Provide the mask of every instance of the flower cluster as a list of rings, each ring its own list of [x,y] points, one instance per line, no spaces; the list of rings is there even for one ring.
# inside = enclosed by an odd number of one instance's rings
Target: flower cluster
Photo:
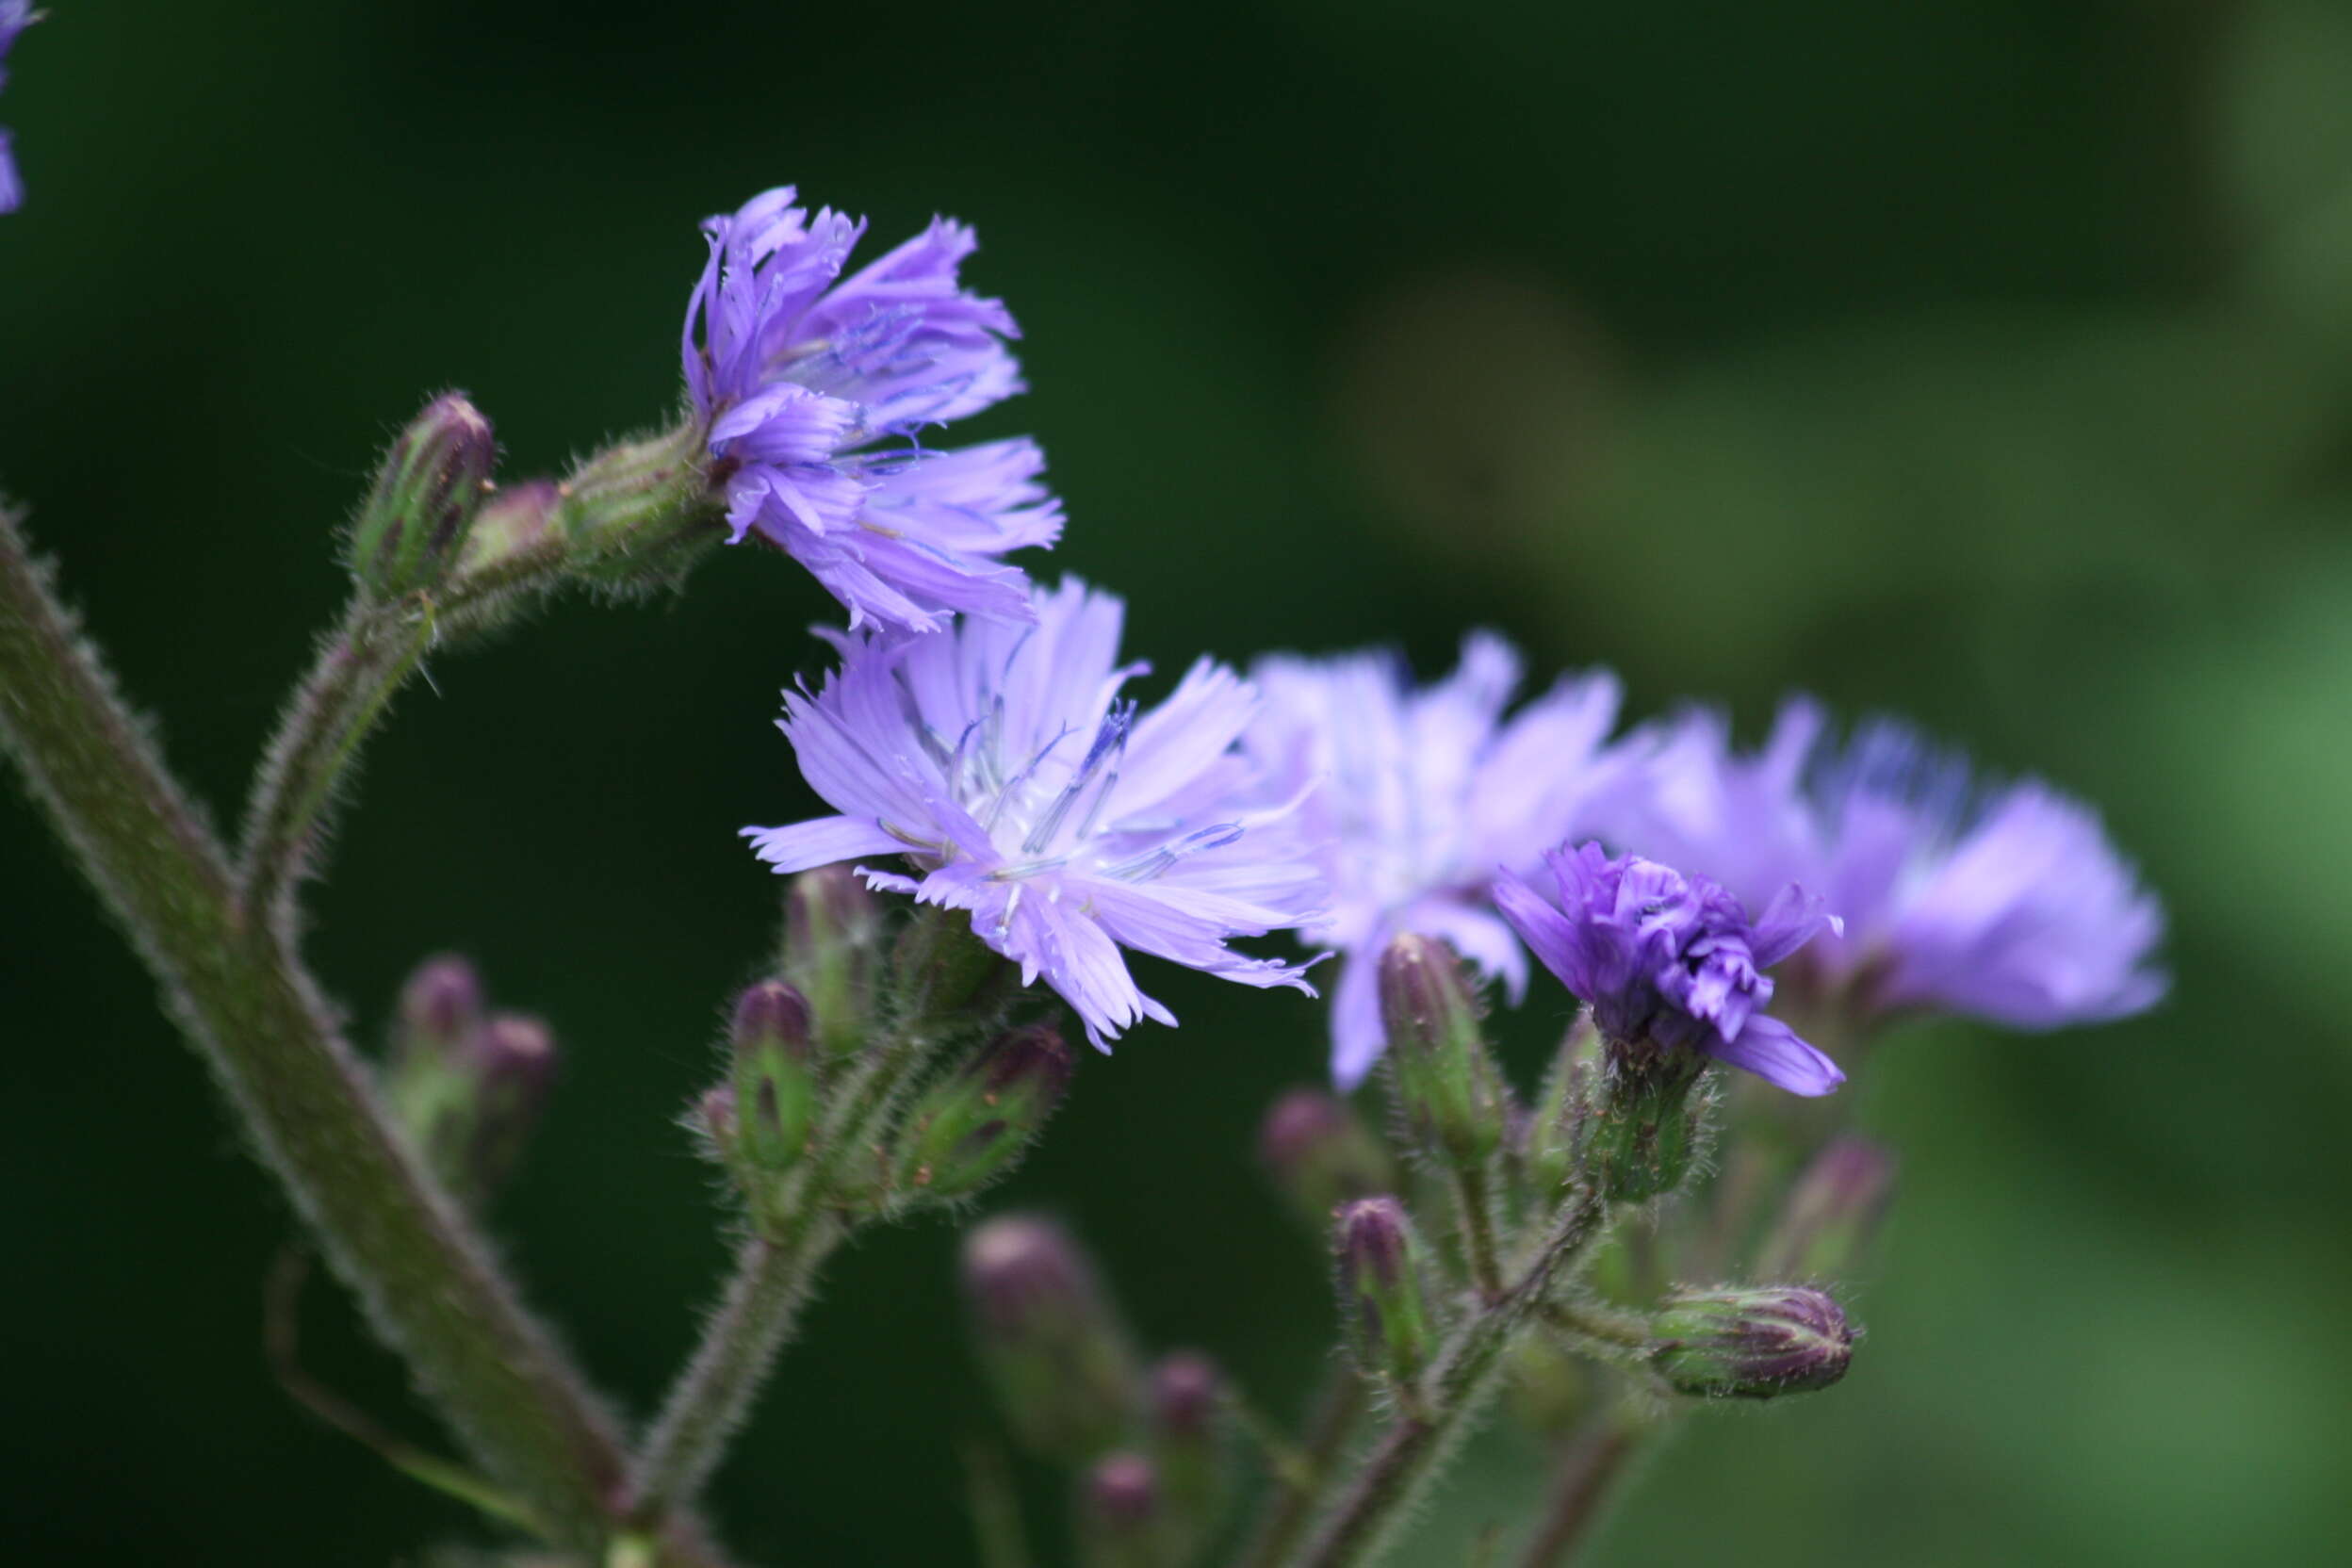
[[[1720,882],[1752,903],[1794,881],[1820,893],[1844,928],[1812,943],[1797,966],[1808,992],[1864,1017],[1900,1010],[1942,1010],[2035,1030],[2109,1020],[2146,1009],[2166,987],[2149,958],[2163,932],[2163,910],[2115,852],[2091,810],[2036,781],[1983,788],[1961,758],[1938,750],[1907,727],[1885,719],[1865,724],[1840,745],[1818,705],[1801,698],[1785,705],[1762,748],[1745,756],[1733,748],[1720,714],[1688,713],[1659,730],[1651,783],[1610,799],[1602,835]]]
[[[1121,694],[1144,666],[1119,662],[1121,602],[1074,581],[1038,591],[1003,555],[1056,540],[1062,521],[1027,440],[931,451],[914,438],[1020,391],[1008,311],[958,286],[972,232],[945,220],[843,280],[863,224],[777,189],[706,224],[711,253],[686,318],[685,371],[738,539],[756,531],[801,560],[850,611],[834,673],[788,695],[782,726],[807,780],[836,814],[744,834],[779,873],[872,857],[871,884],[969,914],[981,939],[1066,999],[1099,1047],[1142,1019],[1175,1021],[1130,973],[1125,949],[1253,986],[1308,988],[1303,967],[1235,952],[1232,941],[1288,929],[1342,956],[1330,1020],[1333,1078],[1352,1088],[1385,1049],[1376,956],[1404,935],[1442,939],[1518,1002],[1532,954],[1561,979],[1616,1050],[1698,1053],[1812,1096],[1842,1082],[1839,1067],[1769,1012],[1777,964],[1806,1014],[1865,1024],[1897,1010],[1941,1009],[2033,1028],[2118,1017],[2152,1004],[2165,982],[2148,964],[2163,919],[2085,808],[2035,783],[1981,791],[1961,763],[1888,723],[1832,745],[1816,707],[1792,703],[1759,753],[1736,752],[1721,717],[1700,712],[1615,737],[1620,688],[1605,671],[1564,679],[1511,712],[1522,662],[1499,637],[1472,635],[1452,676],[1421,689],[1390,655],[1264,658],[1248,680],[1204,659],[1152,710]]]
[[[735,539],[755,531],[798,559],[849,611],[853,629],[870,621],[916,631],[935,631],[956,611],[1021,619],[1028,615],[1028,580],[998,557],[1021,547],[1053,545],[1061,530],[1060,509],[1037,481],[1044,458],[1033,442],[1015,438],[955,450],[925,450],[915,438],[923,428],[959,420],[1023,389],[1004,341],[1019,332],[1003,303],[960,290],[956,270],[977,243],[970,228],[943,219],[845,280],[839,277],[865,225],[826,208],[810,215],[788,187],[757,196],[735,214],[705,220],[710,256],[689,306],[682,346],[687,384],[725,488]]]
[[[1229,669],[1202,659],[1162,704],[1147,711],[1120,692],[1148,666],[1118,662],[1122,603],[1073,581],[1038,596],[1033,627],[971,618],[939,634],[835,633],[842,663],[816,691],[790,694],[782,727],[809,785],[840,814],[785,827],[745,829],[759,856],[784,873],[864,856],[903,856],[915,875],[868,870],[871,884],[972,914],[974,929],[991,948],[1021,964],[1024,984],[1042,977],[1070,1003],[1098,1046],[1143,1017],[1173,1024],[1173,1015],[1138,988],[1119,952],[1122,946],[1252,986],[1306,986],[1298,967],[1231,952],[1227,939],[1300,925],[1320,912],[1324,884],[1294,802],[1266,801],[1258,771],[1233,750],[1258,707],[1254,692]]]
[[[1305,936],[1344,955],[1333,989],[1331,1021],[1333,1078],[1351,1088],[1370,1070],[1384,1046],[1375,960],[1394,937],[1408,932],[1441,937],[1519,1000],[1528,977],[1524,950],[1490,906],[1489,892],[1498,872],[1533,870],[1545,850],[1590,828],[1593,806],[1626,774],[1627,747],[1608,744],[1621,697],[1617,680],[1605,672],[1564,679],[1506,721],[1503,713],[1522,678],[1522,661],[1507,643],[1489,632],[1467,637],[1454,675],[1417,692],[1400,660],[1373,652],[1314,661],[1286,655],[1265,658],[1251,671],[1266,700],[1244,744],[1288,791],[1301,793],[1331,890],[1330,911]]]
[[[0,0],[0,88],[4,88],[7,80],[5,62],[17,37],[37,19],[31,8],[31,0]],[[23,188],[13,160],[10,133],[6,126],[0,126],[0,215],[15,211],[22,204]]]

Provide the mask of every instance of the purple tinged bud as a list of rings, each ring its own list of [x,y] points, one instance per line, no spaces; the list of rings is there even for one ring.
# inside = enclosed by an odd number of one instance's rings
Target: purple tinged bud
[[[976,1349],[1008,1425],[1023,1446],[1043,1458],[1072,1463],[1084,1462],[1127,1439],[1137,1427],[1145,1396],[1127,1336],[1086,1258],[1063,1227],[1037,1217],[1011,1216],[989,1220],[969,1233],[962,1247],[961,1278]]]
[[[812,1060],[811,1020],[808,1002],[792,987],[771,979],[751,986],[738,998],[730,1029],[734,1098],[738,1127],[736,1153],[752,1169],[773,1173],[791,1168],[806,1151],[818,1110],[818,1082]]]
[[[1333,1210],[1342,1202],[1393,1189],[1396,1184],[1395,1166],[1386,1148],[1344,1102],[1317,1087],[1299,1087],[1284,1093],[1271,1107],[1259,1127],[1258,1155],[1274,1186],[1318,1235],[1329,1226]]]
[[[828,1059],[855,1055],[865,1045],[873,1022],[874,984],[884,926],[880,904],[848,864],[834,864],[793,876],[788,890],[782,973],[808,998],[815,1015],[819,1045]]]
[[[988,1042],[961,1068],[923,1094],[903,1127],[895,1167],[901,1190],[915,1196],[950,1199],[968,1195],[1013,1168],[1062,1100],[1076,1064],[1075,1055],[1051,1025],[1037,1024],[1011,1030]]]
[[[466,1160],[474,1191],[485,1195],[496,1190],[513,1168],[552,1087],[559,1059],[555,1038],[544,1021],[519,1014],[494,1015],[472,1037],[469,1050],[475,1085],[475,1112]]]
[[[351,534],[351,565],[365,592],[378,599],[395,598],[438,583],[457,559],[483,498],[496,460],[496,436],[489,420],[462,394],[450,392],[430,402],[387,450]]]
[[[1830,1387],[1846,1374],[1854,1335],[1840,1306],[1826,1293],[1802,1285],[1689,1291],[1667,1298],[1652,1319],[1649,1363],[1676,1392],[1702,1397],[1765,1398]]]
[[[1843,1273],[1866,1258],[1891,1199],[1896,1164],[1890,1152],[1860,1136],[1846,1135],[1835,1138],[1823,1148],[1790,1190],[1778,1223],[1760,1250],[1756,1271],[1766,1278],[1822,1280]]]
[[[1410,1398],[1433,1352],[1437,1331],[1423,1283],[1423,1249],[1405,1209],[1394,1197],[1380,1196],[1351,1202],[1340,1211],[1335,1228],[1338,1291],[1342,1314],[1360,1370],[1366,1376],[1385,1381]]]
[[[483,1006],[482,988],[473,968],[464,957],[447,954],[428,959],[414,970],[402,988],[398,1008],[400,1021],[394,1043],[396,1058],[418,1052],[454,1062],[482,1021]]]
[[[1460,1168],[1482,1165],[1501,1144],[1509,1122],[1509,1099],[1483,1037],[1474,982],[1450,948],[1430,939],[1410,934],[1396,938],[1381,955],[1379,980],[1392,1084],[1406,1122],[1418,1143]]]
[[[1168,1511],[1160,1478],[1151,1461],[1136,1453],[1119,1452],[1102,1458],[1086,1473],[1078,1498],[1076,1529],[1082,1560],[1093,1568],[1169,1568],[1171,1554]]]
[[[556,536],[558,514],[563,502],[562,491],[554,482],[541,479],[494,489],[484,499],[474,519],[458,560],[457,574],[463,578],[495,572],[544,546]]]
[[[1217,1526],[1230,1494],[1231,1469],[1223,1413],[1224,1381],[1215,1364],[1200,1352],[1177,1351],[1165,1356],[1152,1369],[1150,1380],[1152,1455],[1166,1499],[1170,1532],[1179,1559],[1191,1555],[1190,1549],[1204,1542]]]

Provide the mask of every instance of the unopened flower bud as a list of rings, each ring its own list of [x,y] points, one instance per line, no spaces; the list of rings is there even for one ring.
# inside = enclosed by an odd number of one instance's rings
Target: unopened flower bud
[[[1580,1012],[1553,1059],[1540,1095],[1527,1119],[1522,1149],[1522,1166],[1530,1194],[1541,1210],[1555,1206],[1562,1200],[1577,1169],[1576,1151],[1601,1074],[1598,1037],[1586,1014]]]
[[[1884,1217],[1892,1190],[1895,1169],[1893,1155],[1870,1141],[1851,1135],[1838,1136],[1824,1146],[1788,1195],[1781,1218],[1759,1250],[1757,1272],[1765,1278],[1820,1280],[1838,1276],[1863,1260]]]
[[[450,393],[431,401],[387,450],[351,535],[351,564],[354,576],[368,594],[380,599],[394,598],[439,581],[457,558],[484,494],[497,456],[492,423],[462,394]]]
[[[553,482],[542,479],[526,481],[495,489],[482,501],[458,559],[458,575],[467,577],[496,572],[554,538],[563,494]]]
[[[737,1153],[752,1168],[774,1173],[791,1167],[805,1151],[816,1119],[818,1088],[812,1055],[810,1013],[806,1000],[792,987],[774,980],[756,983],[738,999],[730,1030]]]
[[[1214,1363],[1197,1352],[1178,1351],[1165,1357],[1151,1370],[1150,1386],[1152,1453],[1167,1502],[1172,1537],[1189,1544],[1203,1540],[1217,1523],[1227,1494],[1230,1477],[1221,1408],[1224,1383]]]
[[[1360,1371],[1410,1393],[1432,1355],[1438,1331],[1424,1287],[1423,1247],[1402,1205],[1394,1197],[1380,1196],[1350,1202],[1339,1213],[1336,1225],[1337,1283],[1342,1314]]]
[[[1707,1098],[1691,1093],[1704,1074],[1707,1058],[1685,1046],[1660,1048],[1645,1043],[1629,1046],[1604,1040],[1602,1074],[1591,1113],[1582,1118],[1578,1150],[1583,1175],[1606,1199],[1636,1203],[1676,1188],[1688,1173],[1701,1146]]]
[[[848,865],[833,865],[805,872],[792,878],[788,890],[782,972],[808,998],[815,1017],[819,1045],[827,1057],[839,1058],[854,1054],[866,1043],[873,1021],[874,979],[884,924],[878,902]]]
[[[482,1021],[483,1003],[482,986],[471,965],[463,957],[446,955],[428,959],[413,972],[401,989],[398,1009],[399,1022],[392,1046],[397,1058],[421,1053],[454,1062]]]
[[[1151,1462],[1139,1454],[1121,1452],[1104,1457],[1089,1470],[1079,1491],[1076,1535],[1082,1560],[1091,1568],[1173,1568],[1168,1503],[1158,1475]]]
[[[1143,1394],[1129,1343],[1086,1257],[1062,1227],[1040,1217],[1015,1216],[991,1219],[969,1233],[962,1249],[962,1282],[979,1357],[1009,1427],[1022,1444],[1043,1458],[1080,1463],[1128,1438],[1137,1426]]]
[[[558,1060],[555,1038],[544,1021],[519,1014],[501,1014],[491,1017],[474,1036],[470,1047],[474,1083],[474,1116],[464,1161],[470,1179],[466,1187],[479,1199],[496,1191],[512,1170],[553,1086]]]
[[[1380,958],[1380,988],[1388,1044],[1386,1057],[1399,1102],[1416,1141],[1460,1167],[1483,1163],[1501,1144],[1508,1119],[1508,1098],[1483,1037],[1474,988],[1460,960],[1441,942],[1409,933],[1393,940]]]
[[[1320,1234],[1329,1227],[1333,1210],[1342,1202],[1394,1189],[1396,1171],[1387,1149],[1345,1102],[1320,1088],[1299,1087],[1285,1093],[1272,1105],[1261,1124],[1258,1138],[1259,1158],[1273,1184],[1294,1211]]]
[[[1759,1398],[1826,1388],[1845,1376],[1854,1337],[1841,1308],[1826,1293],[1807,1287],[1786,1285],[1679,1293],[1667,1298],[1652,1319],[1650,1363],[1675,1391],[1697,1396]]]
[[[919,1098],[903,1129],[895,1167],[901,1188],[939,1199],[965,1196],[1011,1169],[1062,1101],[1076,1064],[1074,1055],[1054,1027],[1038,1023],[1009,1031],[982,1047],[962,1068],[934,1085]]]

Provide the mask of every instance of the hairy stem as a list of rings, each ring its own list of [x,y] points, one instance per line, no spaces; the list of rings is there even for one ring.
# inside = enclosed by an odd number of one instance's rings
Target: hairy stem
[[[625,1462],[614,1424],[507,1286],[463,1215],[415,1160],[383,1113],[364,1067],[338,1035],[318,992],[273,935],[243,921],[227,864],[30,557],[13,517],[0,513],[0,735],[32,792],[155,977],[172,1015],[204,1058],[258,1154],[274,1172],[381,1335],[407,1360],[423,1394],[448,1415],[476,1460],[560,1540],[587,1544],[603,1536]]]
[[[831,1216],[811,1213],[781,1238],[754,1233],[741,1248],[727,1292],[646,1440],[631,1487],[631,1511],[640,1517],[657,1517],[668,1505],[692,1498],[724,1454],[727,1439],[740,1428],[811,1292],[819,1267],[845,1232]]]
[[[1597,1522],[1615,1483],[1625,1472],[1627,1462],[1642,1446],[1645,1431],[1611,1413],[1593,1419],[1569,1445],[1561,1459],[1542,1523],[1519,1559],[1520,1568],[1555,1568],[1570,1560],[1578,1544]]]
[[[1492,1302],[1504,1291],[1485,1170],[1456,1167],[1454,1176],[1456,1206],[1459,1211],[1466,1258],[1472,1281],[1483,1301]]]
[[[1431,1479],[1447,1450],[1481,1413],[1495,1385],[1504,1349],[1539,1310],[1557,1278],[1602,1232],[1608,1205],[1588,1191],[1571,1201],[1527,1270],[1500,1298],[1484,1307],[1458,1330],[1428,1380],[1429,1396],[1422,1409],[1398,1418],[1378,1441],[1332,1512],[1322,1523],[1306,1550],[1292,1560],[1299,1568],[1352,1568],[1376,1560],[1392,1540],[1396,1527]]]

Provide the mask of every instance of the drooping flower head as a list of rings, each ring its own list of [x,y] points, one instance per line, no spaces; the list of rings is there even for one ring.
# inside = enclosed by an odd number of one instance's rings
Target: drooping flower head
[[[915,630],[936,630],[954,611],[1027,619],[1028,580],[998,558],[1014,548],[1054,544],[1062,524],[1058,505],[1037,481],[1044,460],[1035,444],[1020,438],[948,451],[923,449],[917,433],[967,416],[1023,389],[1005,341],[1019,331],[1003,303],[961,290],[956,270],[977,243],[970,228],[944,219],[844,280],[840,275],[865,225],[828,208],[811,214],[783,187],[703,223],[711,253],[689,306],[681,346],[687,381],[697,411],[710,421],[710,454],[724,478],[735,540],[753,531],[793,555],[849,609],[853,628],[869,620]]]
[[[1252,986],[1308,988],[1300,968],[1230,951],[1227,939],[1297,926],[1319,914],[1326,890],[1294,803],[1268,803],[1259,769],[1233,745],[1259,705],[1255,692],[1223,665],[1199,661],[1164,702],[1147,712],[1120,691],[1148,666],[1117,662],[1123,607],[1119,599],[1069,580],[1038,597],[1034,627],[966,619],[941,634],[833,633],[842,662],[815,692],[787,693],[783,727],[808,781],[840,814],[783,827],[744,829],[760,858],[786,873],[863,856],[904,856],[913,874],[866,870],[872,884],[970,913],[983,941],[1021,967],[1025,984],[1042,977],[1075,1009],[1098,1047],[1143,1017],[1173,1024],[1169,1011],[1136,988],[1121,946]]]
[[[1624,751],[1605,744],[1620,703],[1618,682],[1605,671],[1564,679],[1506,721],[1503,714],[1523,675],[1520,658],[1501,637],[1478,632],[1465,639],[1459,667],[1445,680],[1416,691],[1400,659],[1379,652],[1315,660],[1274,655],[1251,670],[1266,702],[1244,743],[1288,789],[1308,788],[1306,809],[1333,890],[1331,911],[1306,937],[1344,954],[1331,1008],[1332,1073],[1342,1089],[1360,1084],[1384,1048],[1378,988],[1378,956],[1395,936],[1410,932],[1444,939],[1516,999],[1524,993],[1527,970],[1522,947],[1492,909],[1490,889],[1498,867],[1533,871],[1544,849],[1584,830],[1591,802],[1626,771]]]
[[[1814,897],[1789,885],[1753,921],[1739,899],[1712,880],[1633,856],[1611,858],[1594,842],[1544,857],[1559,890],[1556,903],[1512,874],[1499,879],[1494,895],[1503,915],[1538,956],[1590,1010],[1593,1024],[1609,1048],[1670,1052],[1684,1048],[1744,1069],[1797,1095],[1824,1095],[1844,1080],[1838,1067],[1764,1009],[1773,996],[1773,980],[1763,972],[1837,924]]]
[[[1844,929],[1813,943],[1791,967],[1791,983],[1862,1017],[1915,1008],[1969,1015],[2032,1030],[2125,1017],[2155,1003],[2167,984],[2151,960],[2164,928],[2163,909],[2115,851],[2092,810],[2035,780],[1987,788],[1973,778],[1967,762],[1891,720],[1870,721],[1838,744],[1817,704],[1800,698],[1786,704],[1761,750],[1739,754],[1719,713],[1690,713],[1666,728],[1647,788],[1625,792],[1609,833],[1632,847],[1713,877],[1750,901],[1793,880],[1819,891]]]
[[[7,77],[5,62],[16,37],[37,19],[31,8],[31,0],[0,0],[0,88],[5,88]],[[23,188],[13,160],[11,135],[7,126],[0,126],[0,215],[15,211],[22,204]]]

